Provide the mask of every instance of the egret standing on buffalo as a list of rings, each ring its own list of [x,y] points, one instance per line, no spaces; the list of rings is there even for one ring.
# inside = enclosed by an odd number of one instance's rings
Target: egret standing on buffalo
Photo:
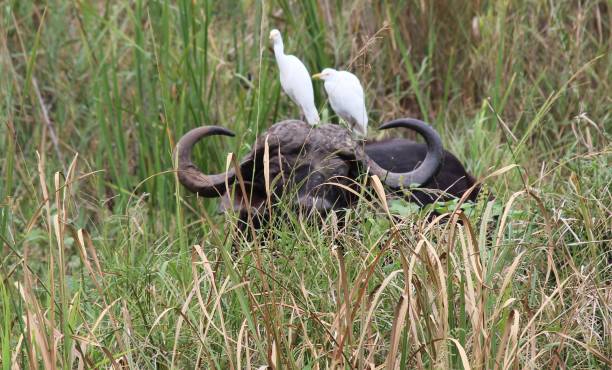
[[[280,74],[280,80],[282,89],[291,99],[295,103],[299,106],[309,125],[317,125],[320,121],[314,100],[314,95],[312,83],[309,72],[303,63],[295,56],[285,54],[282,38],[280,33],[277,29],[273,29],[270,33],[269,38],[273,41],[274,51]]]
[[[357,136],[365,137],[367,134],[367,124],[368,120],[364,97],[364,92],[361,84],[358,78],[352,73],[345,71],[340,71],[330,68],[325,68],[322,72],[312,76],[313,79],[320,79],[324,81],[324,86],[330,101],[331,106],[338,116],[346,122]]]

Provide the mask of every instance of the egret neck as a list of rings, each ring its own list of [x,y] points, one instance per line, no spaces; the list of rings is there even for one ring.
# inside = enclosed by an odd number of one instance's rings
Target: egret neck
[[[273,50],[274,48],[275,57],[278,64],[280,65],[282,61],[282,58],[285,56],[284,51],[284,47],[282,39],[280,37],[274,39]]]

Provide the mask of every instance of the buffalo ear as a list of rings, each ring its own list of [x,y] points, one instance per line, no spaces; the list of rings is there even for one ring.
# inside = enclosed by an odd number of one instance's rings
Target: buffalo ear
[[[226,192],[221,198],[220,208],[220,212],[224,213],[233,210],[241,214],[247,212],[247,207],[253,209],[259,209],[267,200],[265,189],[261,185],[245,181],[244,185],[246,192],[246,200],[243,194],[240,185],[236,184],[235,190],[232,195]]]

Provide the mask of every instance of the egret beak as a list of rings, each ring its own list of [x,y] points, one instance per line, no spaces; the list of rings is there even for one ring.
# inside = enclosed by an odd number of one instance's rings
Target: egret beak
[[[323,76],[323,74],[322,73],[319,73],[315,74],[311,76],[313,78],[311,79],[317,80],[321,80]]]

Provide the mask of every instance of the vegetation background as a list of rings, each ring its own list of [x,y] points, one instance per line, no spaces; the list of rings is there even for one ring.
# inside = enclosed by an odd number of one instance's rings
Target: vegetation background
[[[292,1],[0,0],[0,360],[2,368],[260,368],[419,368],[512,369],[547,368],[608,369],[612,358],[612,312],[611,77],[612,6],[608,0],[544,1],[535,0],[469,1]],[[482,201],[447,222],[428,222],[425,211],[375,192],[348,216],[347,228],[340,229],[335,219],[298,221],[296,214],[281,212],[250,241],[234,229],[235,217],[216,214],[216,201],[198,199],[180,189],[172,170],[171,149],[179,136],[200,124],[220,124],[238,133],[235,139],[210,139],[198,147],[197,159],[205,171],[222,170],[228,151],[244,154],[256,136],[276,121],[299,116],[297,109],[282,92],[267,34],[273,27],[283,31],[286,51],[302,59],[312,73],[328,66],[352,70],[365,86],[372,139],[404,132],[376,132],[379,123],[407,115],[429,121],[441,134],[445,144],[496,196],[495,202]],[[326,120],[333,120],[320,83],[315,83],[317,104]],[[440,212],[453,211],[453,203],[437,207]]]

